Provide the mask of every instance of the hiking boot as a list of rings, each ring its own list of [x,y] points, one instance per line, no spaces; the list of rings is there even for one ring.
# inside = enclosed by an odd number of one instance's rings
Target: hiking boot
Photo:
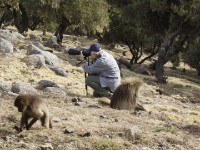
[[[113,94],[114,93],[109,92],[108,97],[110,100],[112,98]]]
[[[93,92],[93,96],[96,97],[101,97],[101,96],[98,92],[94,91]]]

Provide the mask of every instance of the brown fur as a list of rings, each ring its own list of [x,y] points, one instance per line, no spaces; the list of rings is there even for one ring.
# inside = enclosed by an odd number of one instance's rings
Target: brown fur
[[[22,112],[22,115],[20,123],[20,127],[15,127],[16,130],[21,131],[23,130],[24,126],[25,126],[27,130],[38,120],[40,120],[43,126],[47,128],[52,128],[52,123],[49,115],[49,111],[47,107],[46,103],[39,95],[25,94],[20,94],[15,100],[13,105],[17,107],[19,112]],[[28,119],[31,119],[29,118],[34,118],[29,122],[28,124]]]
[[[138,92],[140,87],[143,83],[143,81],[139,79],[135,79],[130,77],[126,78],[125,78],[121,85],[115,90],[112,97],[111,96],[111,100],[107,99],[100,99],[99,101],[102,103],[106,104],[110,104],[110,107],[114,109],[119,109],[119,110],[123,109],[130,110],[135,110],[136,106],[136,104],[138,97]]]

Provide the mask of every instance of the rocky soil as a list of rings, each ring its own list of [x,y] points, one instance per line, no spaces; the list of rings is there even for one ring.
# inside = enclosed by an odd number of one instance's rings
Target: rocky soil
[[[194,70],[186,66],[186,73],[182,72],[183,65],[175,70],[170,69],[171,64],[166,65],[165,70],[168,76],[168,84],[158,84],[153,75],[155,72],[151,70],[153,76],[139,74],[129,70],[122,65],[123,78],[131,76],[142,79],[145,82],[140,90],[140,98],[139,102],[147,111],[139,111],[115,110],[99,103],[97,98],[92,97],[92,91],[89,87],[89,95],[86,96],[84,80],[85,76],[81,66],[75,66],[79,61],[77,56],[68,55],[63,51],[57,48],[52,48],[53,54],[57,55],[60,60],[60,67],[67,71],[67,76],[62,76],[58,75],[47,66],[36,68],[25,63],[24,59],[27,55],[27,46],[35,41],[25,37],[13,45],[18,48],[19,52],[9,53],[0,53],[0,84],[8,85],[8,91],[0,89],[0,149],[5,150],[44,150],[48,149],[61,150],[126,150],[132,150],[136,149],[141,150],[200,150],[200,79]],[[12,128],[16,125],[19,125],[20,114],[12,104],[17,94],[9,91],[9,87],[14,83],[30,83],[47,102],[49,110],[53,117],[53,129],[43,129],[38,121],[30,130],[19,133]],[[92,40],[85,37],[80,37],[65,35],[64,37],[63,46],[67,49],[71,47],[87,47],[97,40]],[[48,80],[52,81],[60,87],[67,95],[58,94],[42,90],[38,86],[39,80]],[[107,46],[101,45],[104,49],[118,58],[122,57],[122,52],[128,48],[119,45],[110,51]],[[31,32],[41,38],[42,32],[38,31]],[[80,97],[81,101],[75,102],[71,101],[75,97]],[[144,64],[148,67],[149,61]],[[52,36],[49,32],[47,37]]]

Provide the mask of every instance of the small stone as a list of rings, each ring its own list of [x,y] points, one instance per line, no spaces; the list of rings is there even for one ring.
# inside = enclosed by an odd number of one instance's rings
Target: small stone
[[[105,138],[109,139],[109,135],[105,135]]]
[[[51,143],[45,143],[45,145],[41,146],[40,149],[43,150],[53,150],[53,147]]]
[[[82,101],[81,97],[79,97],[77,98],[79,102],[83,102]]]
[[[125,131],[125,137],[130,141],[135,141],[133,140],[137,139],[138,133],[139,135],[140,129],[137,127],[139,126],[134,126],[130,128]]]
[[[100,118],[104,119],[107,118],[105,115],[100,115]]]
[[[76,98],[72,98],[72,102],[78,102],[78,99]]]
[[[75,106],[79,106],[81,105],[77,102],[75,102],[74,104]]]
[[[64,128],[64,133],[67,134],[74,133],[74,129],[70,128],[66,128],[65,130]]]
[[[116,117],[114,121],[116,122],[120,122],[119,121]]]
[[[53,117],[52,120],[54,122],[61,122],[61,119],[57,117]]]
[[[118,133],[118,136],[121,137],[123,136],[123,133]]]
[[[87,132],[79,136],[83,137],[87,137],[91,136],[91,133],[89,132]]]

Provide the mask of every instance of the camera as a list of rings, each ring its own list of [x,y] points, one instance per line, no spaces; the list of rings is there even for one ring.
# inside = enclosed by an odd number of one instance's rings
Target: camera
[[[81,53],[81,51],[84,57],[85,58],[90,56],[90,53],[88,49],[82,48],[71,48],[68,50],[68,54],[71,55],[80,55]]]

